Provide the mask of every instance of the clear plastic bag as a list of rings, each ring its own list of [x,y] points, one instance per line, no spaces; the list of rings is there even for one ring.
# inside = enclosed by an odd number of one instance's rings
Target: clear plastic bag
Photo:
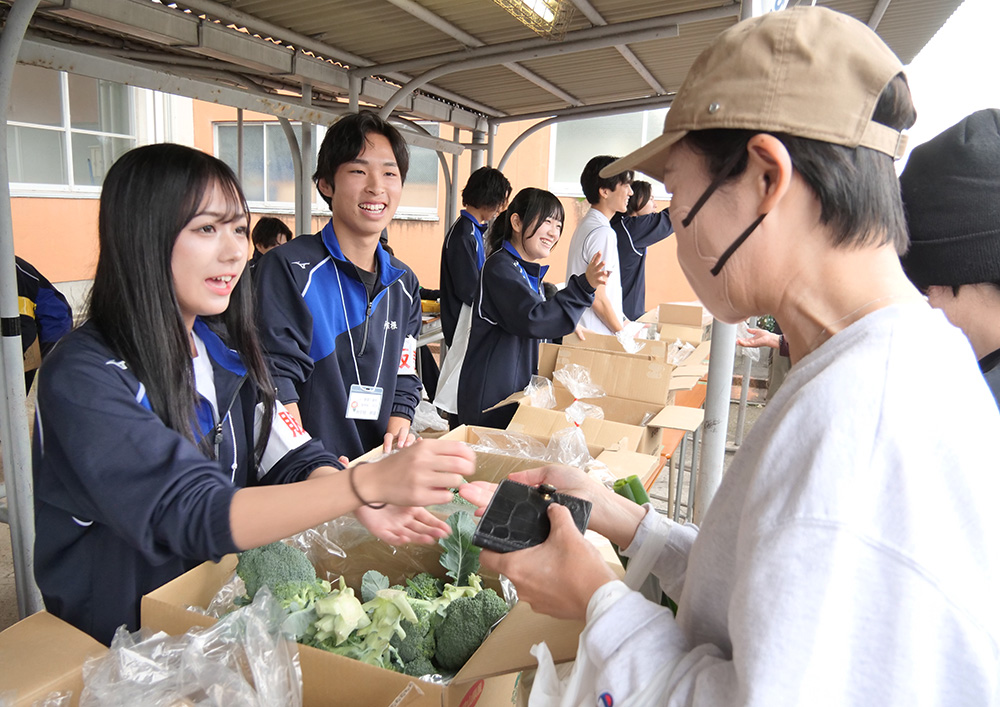
[[[533,375],[530,382],[524,390],[529,402],[532,407],[547,409],[551,409],[556,406],[556,402],[554,394],[552,381],[542,376]]]
[[[605,396],[605,391],[598,385],[592,382],[589,369],[579,364],[569,364],[555,371],[552,376],[567,389],[573,395],[574,399],[596,398]]]
[[[760,358],[760,353],[759,348],[755,347],[736,346],[737,352],[742,354],[754,362],[758,362]],[[742,339],[751,338],[748,322],[744,321],[736,324],[736,339]]]
[[[667,363],[677,366],[683,364],[696,349],[692,344],[676,339],[673,343],[669,345],[667,353]]]
[[[621,331],[615,333],[616,337],[626,353],[634,354],[639,352],[646,345],[638,339],[645,339],[646,335],[645,331],[646,327],[645,323],[634,321],[627,321]]]
[[[568,420],[578,427],[582,424],[585,419],[589,417],[600,420],[604,419],[603,409],[595,405],[583,402],[579,400],[576,400],[564,410],[564,414]]]
[[[411,425],[411,430],[417,433],[431,430],[440,432],[448,430],[448,422],[438,412],[436,407],[430,402],[426,400],[421,400],[414,412],[414,416]]]
[[[284,638],[280,630],[285,614],[267,590],[257,592],[253,603],[228,614],[210,629],[193,629],[182,636],[172,637],[165,634],[142,631],[131,634],[122,626],[115,635],[108,653],[83,664],[84,688],[80,700],[80,707],[228,707],[233,704],[254,707],[296,707],[302,705],[302,683],[297,644]]]

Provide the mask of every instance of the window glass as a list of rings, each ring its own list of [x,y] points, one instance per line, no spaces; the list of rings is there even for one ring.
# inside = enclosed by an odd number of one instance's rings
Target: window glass
[[[430,149],[409,145],[410,160],[408,173],[401,196],[399,210],[404,215],[408,212],[416,214],[436,214],[438,202],[438,178],[440,161],[437,152]],[[435,138],[440,134],[439,124],[422,124]]]
[[[115,160],[137,144],[131,89],[127,86],[66,73],[19,64],[15,67],[9,118],[16,123],[9,126],[8,145],[11,167],[11,181],[18,184],[34,184],[92,192],[101,186],[106,171]]]
[[[262,202],[265,198],[264,156],[264,126],[260,124],[244,124],[244,158],[242,187],[248,201]],[[216,133],[216,144],[217,156],[225,162],[238,174],[237,145],[237,127],[233,125],[218,125]]]
[[[89,186],[100,187],[103,183],[104,177],[107,171],[116,160],[133,146],[133,140],[125,138],[119,138],[81,133],[73,133],[71,137],[73,164],[74,183],[79,186]]]
[[[59,185],[67,185],[66,162],[64,152],[63,137],[64,133],[60,131],[9,125],[7,129],[7,141],[9,176],[11,182]]]
[[[62,97],[59,72],[17,63],[14,70],[8,115],[8,121],[31,123],[50,126],[62,126]]]
[[[295,203],[295,178],[292,154],[284,131],[280,124],[267,124],[266,129],[266,137],[267,145],[266,156],[267,202],[286,202]],[[298,146],[302,145],[302,130],[300,124],[292,124]]]
[[[563,189],[570,188],[574,193],[580,190],[579,180],[583,168],[590,159],[598,155],[623,156],[639,146],[642,140],[643,118],[642,112],[621,115],[570,121],[559,123],[555,131],[556,145],[556,157],[553,167],[553,185],[558,184]]]
[[[131,134],[130,105],[128,99],[127,86],[110,82],[72,74],[67,74],[71,111],[71,127],[75,129],[124,134]]]

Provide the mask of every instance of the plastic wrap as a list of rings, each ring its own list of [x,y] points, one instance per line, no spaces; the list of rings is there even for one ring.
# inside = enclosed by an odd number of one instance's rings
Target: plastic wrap
[[[553,389],[552,381],[542,376],[533,375],[530,382],[524,391],[532,407],[547,409],[551,409],[556,406],[556,402]]]
[[[411,430],[416,433],[423,432],[430,430],[439,432],[448,430],[448,424],[447,420],[443,419],[433,404],[426,400],[421,400],[414,412],[414,416],[411,425]]]
[[[646,345],[639,339],[645,339],[647,336],[645,331],[646,327],[645,323],[634,321],[627,321],[621,331],[615,333],[616,337],[626,353],[633,354],[637,353]]]
[[[759,348],[755,347],[736,346],[738,352],[740,352],[754,362],[758,362],[760,358],[760,353]],[[736,339],[745,339],[752,338],[749,332],[749,325],[745,320],[736,324]]]
[[[295,707],[302,704],[302,684],[297,645],[283,637],[280,630],[285,614],[266,589],[261,589],[252,604],[232,612],[209,629],[194,629],[179,637],[145,631],[131,634],[122,626],[115,635],[109,653],[83,664],[84,688],[80,700],[80,707],[223,707],[242,705],[250,707]]]
[[[692,344],[676,339],[673,343],[669,345],[667,353],[667,363],[676,366],[683,364],[696,349]]]
[[[574,399],[595,398],[605,396],[605,391],[598,385],[592,382],[589,369],[579,364],[569,364],[553,372],[553,377],[567,389],[573,395]]]
[[[578,427],[581,425],[586,418],[604,419],[603,409],[595,405],[576,400],[566,408],[564,412],[567,419]]]

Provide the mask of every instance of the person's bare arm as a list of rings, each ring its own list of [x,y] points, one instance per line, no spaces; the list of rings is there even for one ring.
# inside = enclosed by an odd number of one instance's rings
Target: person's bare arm
[[[596,288],[594,303],[592,306],[593,311],[597,314],[601,321],[614,333],[621,331],[624,326],[623,322],[619,320],[612,304],[606,293],[606,286],[602,285]]]

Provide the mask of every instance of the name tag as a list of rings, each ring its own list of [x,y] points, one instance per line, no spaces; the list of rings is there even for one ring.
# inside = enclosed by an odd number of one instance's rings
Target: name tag
[[[417,375],[416,364],[416,339],[412,336],[407,336],[404,340],[397,375]]]
[[[378,419],[381,409],[383,388],[375,386],[364,386],[356,384],[351,386],[347,407],[346,416],[349,419],[374,420]]]

